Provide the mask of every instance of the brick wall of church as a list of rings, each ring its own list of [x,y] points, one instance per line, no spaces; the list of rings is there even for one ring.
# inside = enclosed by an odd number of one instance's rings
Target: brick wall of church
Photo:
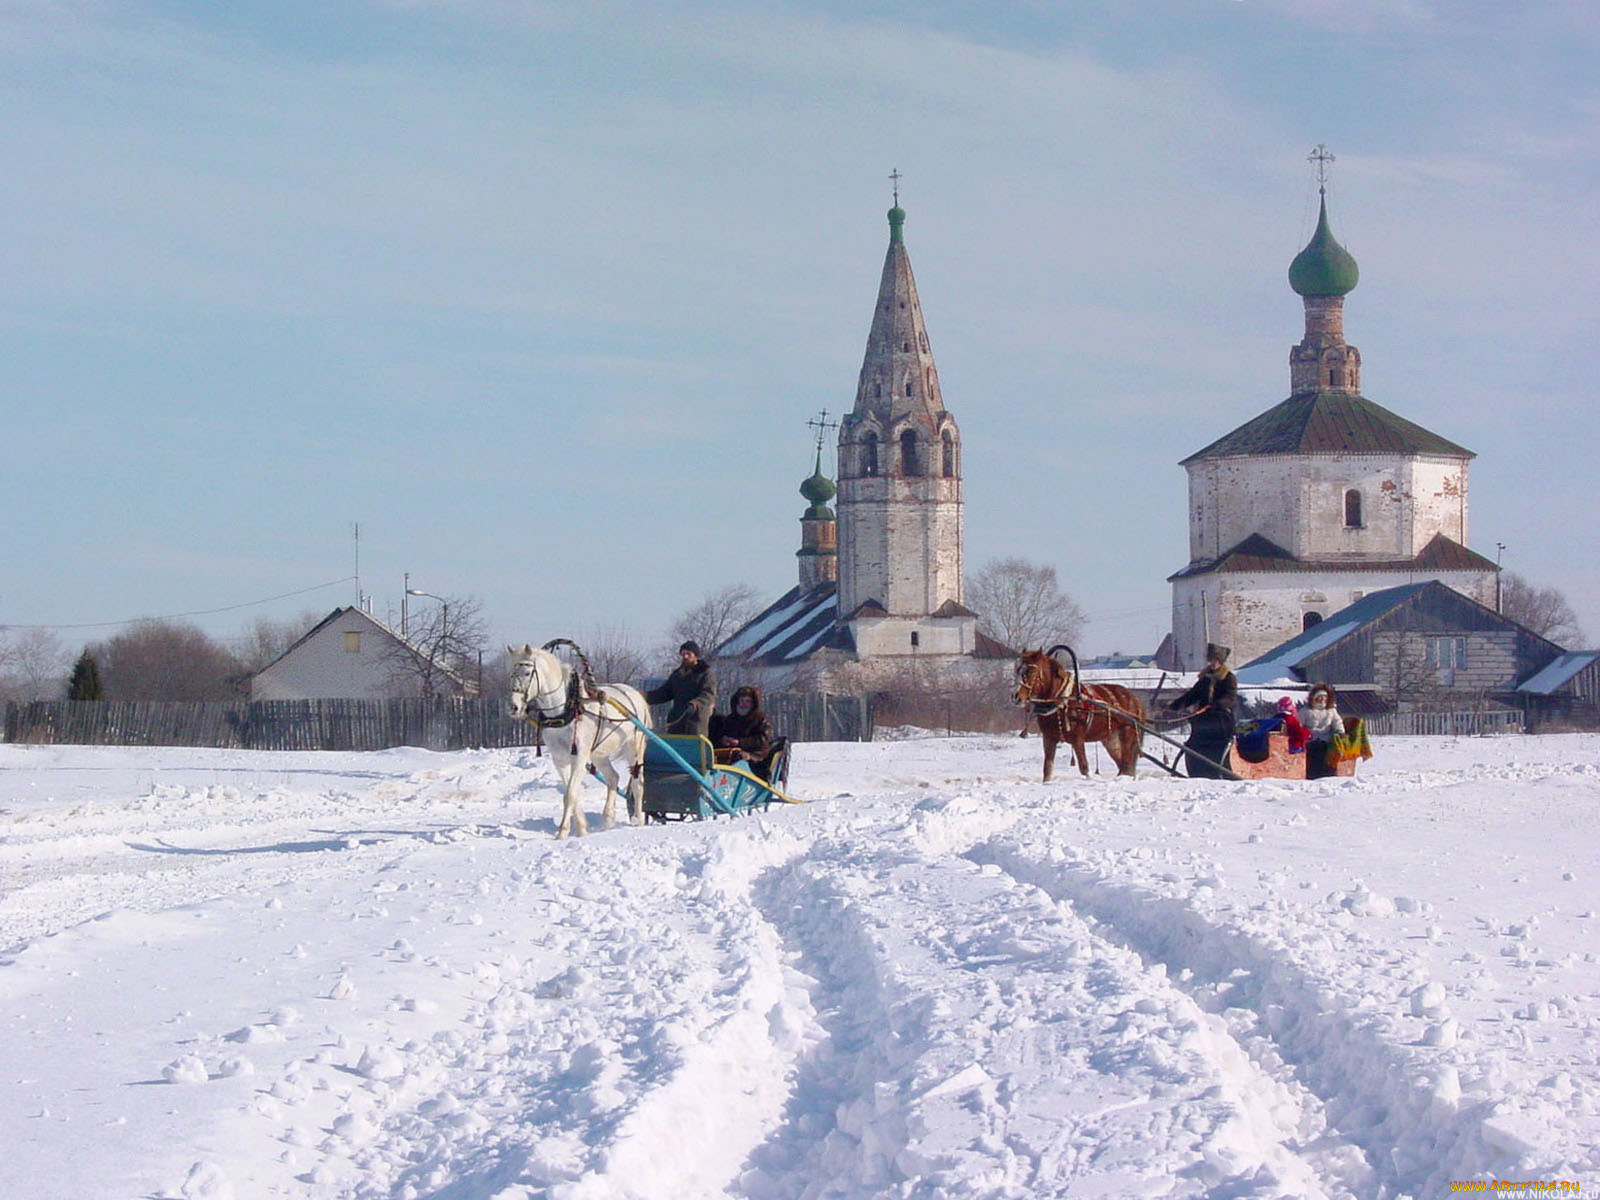
[[[1285,455],[1207,459],[1190,465],[1190,561],[1214,559],[1257,532],[1299,558],[1321,559],[1350,556],[1381,559],[1412,558],[1439,532],[1464,545],[1467,538],[1467,465],[1464,459],[1397,457],[1390,455]],[[1356,512],[1350,512],[1349,492],[1357,493]]]

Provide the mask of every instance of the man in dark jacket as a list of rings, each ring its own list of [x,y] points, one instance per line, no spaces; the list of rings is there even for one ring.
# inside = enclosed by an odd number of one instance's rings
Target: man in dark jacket
[[[716,696],[715,680],[709,664],[701,660],[699,644],[691,640],[683,643],[679,649],[680,664],[660,686],[645,692],[645,700],[652,705],[671,702],[664,731],[669,734],[695,734],[708,737],[710,720],[714,711]]]
[[[1166,706],[1170,712],[1191,707],[1196,710],[1190,715],[1190,735],[1186,743],[1185,766],[1189,777],[1214,779],[1223,777],[1219,770],[1203,759],[1227,767],[1225,756],[1234,735],[1237,677],[1225,664],[1230,652],[1228,647],[1208,643],[1206,665],[1191,688]]]

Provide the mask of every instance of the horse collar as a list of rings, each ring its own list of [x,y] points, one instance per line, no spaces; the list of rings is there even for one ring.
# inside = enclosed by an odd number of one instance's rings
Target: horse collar
[[[534,715],[528,720],[539,729],[561,728],[569,725],[576,719],[583,705],[581,683],[575,671],[569,678],[564,705],[555,716],[548,716],[540,709],[535,706],[532,710]]]

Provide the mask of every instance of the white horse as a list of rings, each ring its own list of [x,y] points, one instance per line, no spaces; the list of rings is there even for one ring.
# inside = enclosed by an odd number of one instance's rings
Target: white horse
[[[647,726],[650,722],[649,708],[642,695],[629,685],[606,684],[592,695],[581,677],[547,648],[537,649],[525,644],[523,648],[507,647],[513,661],[509,715],[540,725],[563,786],[563,810],[556,836],[565,839],[574,828],[579,836],[587,834],[587,819],[578,797],[584,772],[597,774],[608,787],[603,813],[605,830],[614,828],[616,795],[622,778],[618,763],[625,764],[630,784],[630,818],[633,825],[642,825],[646,736],[612,701]]]

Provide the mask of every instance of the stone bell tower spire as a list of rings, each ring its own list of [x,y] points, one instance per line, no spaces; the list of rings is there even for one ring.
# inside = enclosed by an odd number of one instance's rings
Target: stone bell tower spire
[[[961,618],[965,634],[932,625],[901,629],[885,626],[867,642],[885,647],[870,653],[914,653],[938,643],[944,653],[970,653],[972,617],[962,606],[963,516],[960,430],[945,406],[904,238],[905,213],[898,203],[896,172],[896,203],[888,212],[889,241],[853,409],[840,423],[838,460],[839,614],[844,621],[855,621],[858,653],[869,653],[863,621],[885,618]]]

